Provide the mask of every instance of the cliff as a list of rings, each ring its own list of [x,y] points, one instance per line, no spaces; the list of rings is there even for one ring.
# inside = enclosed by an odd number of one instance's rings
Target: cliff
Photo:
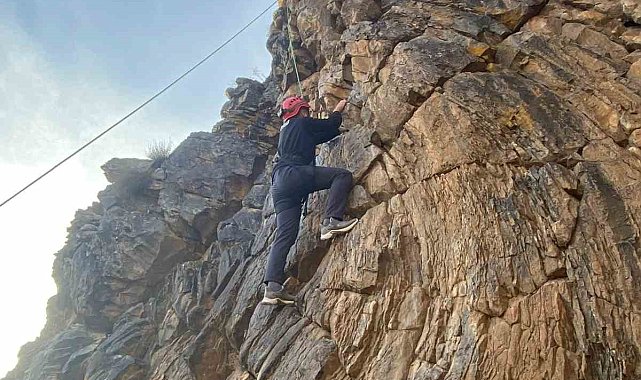
[[[77,213],[65,247],[57,254],[53,270],[59,293],[49,301],[47,324],[38,340],[22,347],[19,364],[5,380],[127,380],[278,380],[605,379],[641,379],[641,74],[641,4],[633,0],[464,0],[456,1],[352,0],[338,1],[300,0],[276,11],[267,44],[274,58],[271,75],[264,84],[240,78],[212,131],[193,134],[163,161],[114,159],[102,167],[111,184],[99,196],[99,202]],[[348,209],[362,220],[352,233],[329,242],[319,242],[319,221],[325,194],[314,194],[296,247],[288,257],[289,288],[298,294],[297,308],[258,305],[264,266],[276,220],[269,196],[270,164],[278,133],[277,104],[284,95],[298,91],[289,55],[285,19],[289,18],[303,89],[316,110],[328,110],[341,98],[350,98],[344,124],[349,130],[320,149],[318,163],[352,170],[356,182]]]

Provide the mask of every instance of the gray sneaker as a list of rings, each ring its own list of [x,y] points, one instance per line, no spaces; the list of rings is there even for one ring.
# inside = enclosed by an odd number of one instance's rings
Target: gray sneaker
[[[261,304],[272,305],[293,305],[296,299],[294,295],[289,294],[283,287],[279,290],[270,290],[269,287],[265,287],[264,297],[261,302]]]
[[[334,236],[342,234],[347,232],[351,230],[357,223],[359,219],[352,219],[345,221],[337,220],[339,219],[330,218],[324,220],[321,226],[321,240],[326,240],[330,239]]]

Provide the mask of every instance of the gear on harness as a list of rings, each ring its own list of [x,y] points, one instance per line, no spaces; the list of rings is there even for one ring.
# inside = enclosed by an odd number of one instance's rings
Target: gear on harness
[[[309,194],[307,194],[303,199],[301,206],[303,219],[308,216],[309,212],[308,213],[308,208]],[[274,166],[280,161],[284,160],[283,159],[279,154],[277,151],[272,161]],[[316,159],[314,156],[314,160],[309,164],[312,166],[316,166]],[[301,228],[302,226],[302,219],[301,221]],[[283,125],[286,126],[287,124]]]

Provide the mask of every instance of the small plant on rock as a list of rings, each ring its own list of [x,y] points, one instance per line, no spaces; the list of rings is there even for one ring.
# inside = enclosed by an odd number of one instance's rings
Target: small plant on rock
[[[167,159],[170,154],[172,150],[172,142],[169,140],[156,140],[147,146],[145,153],[148,158],[154,161],[154,164],[158,164],[162,162]]]

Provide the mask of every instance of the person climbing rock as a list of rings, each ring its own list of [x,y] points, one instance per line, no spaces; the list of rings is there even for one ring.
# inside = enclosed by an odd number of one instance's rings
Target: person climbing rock
[[[342,122],[342,112],[346,105],[346,100],[341,100],[327,119],[317,119],[309,116],[310,105],[301,97],[288,97],[282,103],[281,116],[285,124],[281,127],[277,152],[272,177],[272,196],[276,214],[276,235],[267,260],[264,282],[266,286],[262,304],[278,304],[289,305],[295,303],[295,297],[285,291],[283,284],[286,278],[284,271],[287,256],[290,249],[295,243],[299,230],[302,207],[309,194],[320,190],[329,189],[329,196],[320,229],[320,240],[326,240],[349,231],[356,225],[358,219],[343,220],[346,204],[352,185],[352,174],[346,169],[315,166],[315,153],[316,145],[327,142],[340,134],[339,128]]]

